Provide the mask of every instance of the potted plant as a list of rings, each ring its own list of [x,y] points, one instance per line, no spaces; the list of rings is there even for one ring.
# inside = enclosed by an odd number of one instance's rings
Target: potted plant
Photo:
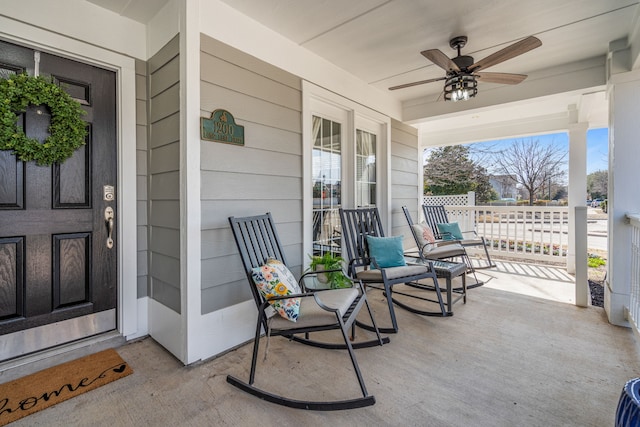
[[[310,256],[309,271],[328,271],[325,273],[318,273],[317,278],[320,283],[327,284],[331,289],[350,287],[352,282],[342,273],[343,261],[345,260],[341,257],[331,252],[326,252],[321,255],[314,255]]]

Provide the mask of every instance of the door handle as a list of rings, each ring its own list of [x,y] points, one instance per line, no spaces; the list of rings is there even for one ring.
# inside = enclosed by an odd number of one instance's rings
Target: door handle
[[[108,234],[107,238],[106,245],[108,249],[112,249],[114,242],[112,236],[114,224],[114,211],[112,207],[107,207],[105,210],[105,220],[107,228]]]

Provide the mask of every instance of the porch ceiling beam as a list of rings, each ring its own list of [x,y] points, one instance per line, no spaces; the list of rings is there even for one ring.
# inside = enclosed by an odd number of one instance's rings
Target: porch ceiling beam
[[[522,137],[531,135],[549,133],[566,130],[569,124],[569,117],[567,112],[542,116],[523,118],[487,124],[475,127],[470,127],[458,129],[453,129],[430,132],[428,131],[420,132],[422,147],[435,146],[452,145],[500,139]]]
[[[453,102],[435,101],[431,98],[423,98],[403,103],[403,122],[411,124],[417,124],[425,121],[451,117],[460,114],[467,114],[473,111],[490,109],[497,105],[578,91],[591,92],[596,88],[603,87],[606,83],[605,63],[606,57],[603,56],[537,71],[529,74],[528,78],[520,84],[515,86],[503,85],[484,85],[479,90],[479,94],[473,99],[463,102]]]
[[[534,102],[506,104],[495,108],[491,113],[492,117],[507,117],[510,111],[516,118],[505,120],[494,120],[490,118],[482,123],[474,124],[476,118],[485,116],[487,112],[465,117],[465,124],[457,127],[451,126],[452,119],[426,122],[419,126],[423,147],[432,146],[451,145],[541,134],[565,131],[574,123],[585,123],[591,128],[608,127],[607,103],[604,89],[584,94],[566,94],[560,99],[549,97],[542,98]]]

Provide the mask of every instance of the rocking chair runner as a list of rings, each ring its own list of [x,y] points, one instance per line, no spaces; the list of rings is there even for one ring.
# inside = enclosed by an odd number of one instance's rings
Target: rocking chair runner
[[[230,217],[229,221],[258,311],[258,315],[249,380],[248,384],[230,375],[226,379],[231,384],[255,396],[273,403],[300,409],[323,410],[341,410],[369,406],[375,404],[375,398],[367,392],[353,349],[381,345],[389,342],[389,338],[382,338],[378,330],[361,283],[355,282],[352,288],[328,290],[313,292],[305,290],[304,282],[311,274],[303,275],[300,281],[302,293],[265,298],[254,283],[254,269],[262,266],[270,259],[278,260],[286,266],[286,261],[270,212],[263,215],[240,218]],[[298,342],[326,349],[347,349],[363,396],[355,399],[336,401],[302,401],[269,393],[254,386],[260,336],[263,328],[269,336],[283,336]],[[347,335],[349,327],[355,339],[355,319],[363,305],[367,308],[377,339],[371,341],[352,343]],[[293,322],[276,314],[270,317],[271,303],[275,301],[301,298],[297,321]],[[317,342],[309,339],[309,333],[327,330],[340,330],[345,344]]]
[[[367,240],[367,236],[378,237],[384,237],[384,235],[377,208],[361,208],[357,209],[340,209],[341,224],[349,263],[348,273],[354,280],[361,280],[366,286],[381,285],[387,300],[391,320],[392,328],[378,328],[383,333],[398,333],[398,326],[394,308],[394,304],[414,313],[427,316],[438,316],[445,317],[453,314],[446,311],[436,274],[430,263],[423,265],[404,265],[388,267],[381,267],[375,257],[371,254]],[[431,292],[435,290],[437,300],[396,291],[396,294],[414,298],[420,300],[438,303],[440,310],[436,312],[422,310],[408,305],[393,298],[393,286],[399,284],[406,284],[414,288]],[[425,278],[433,281],[433,285],[418,283]],[[371,329],[369,325],[358,323],[362,328]]]
[[[444,206],[440,205],[427,205],[423,204],[422,207],[426,223],[429,225],[436,239],[441,240],[457,240],[461,245],[465,247],[482,246],[486,256],[486,265],[476,266],[469,266],[474,269],[483,269],[496,267],[491,258],[484,237],[478,235],[475,230],[467,231],[461,231],[461,236],[456,237],[447,232],[441,232],[438,227],[438,224],[450,224],[447,213]],[[464,236],[469,234],[469,238]]]

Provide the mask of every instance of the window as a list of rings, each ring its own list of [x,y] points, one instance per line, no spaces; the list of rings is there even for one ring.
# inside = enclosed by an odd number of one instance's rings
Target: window
[[[342,124],[337,122],[313,115],[312,177],[313,213],[313,255],[320,255],[326,252],[340,253],[340,226],[338,210],[341,204],[342,162],[342,144],[341,140]]]
[[[378,113],[307,82],[303,82],[303,167],[303,193],[304,237],[303,248],[306,254],[321,255],[327,252],[341,254],[341,226],[339,216],[339,208],[379,206],[384,220],[388,194],[384,193],[382,182],[387,182],[388,178],[384,172],[386,165],[384,161],[385,145],[390,124],[388,118]]]
[[[376,184],[376,134],[357,129],[356,132],[356,205],[359,207],[372,207],[376,205],[377,198],[376,193],[377,189]]]

